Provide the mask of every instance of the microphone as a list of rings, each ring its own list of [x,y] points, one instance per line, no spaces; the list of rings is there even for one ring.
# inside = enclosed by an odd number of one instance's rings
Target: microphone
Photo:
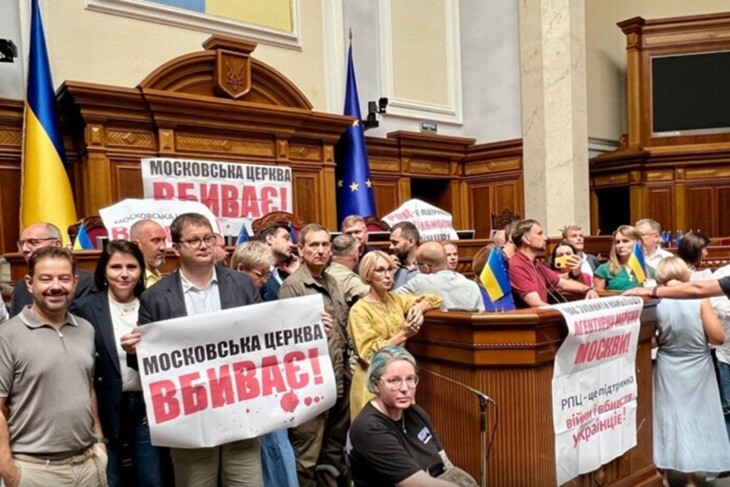
[[[546,290],[549,296],[557,303],[567,303],[568,299],[552,284],[549,278],[545,273],[544,269],[541,267],[537,267],[545,280],[547,285]]]
[[[477,396],[479,400],[480,424],[480,443],[481,465],[481,487],[487,487],[488,483],[487,470],[487,459],[493,443],[497,427],[497,410],[495,401],[486,394],[459,381],[452,379],[441,374],[420,366],[417,370],[426,372],[469,391]],[[489,444],[487,442],[487,406],[490,402],[494,405],[495,419]]]
[[[419,371],[422,370],[428,373],[447,381],[459,386],[471,392],[477,396],[481,401],[487,402],[491,402],[492,404],[496,404],[493,399],[484,393],[461,382],[450,378],[443,375],[434,371],[419,366]]]

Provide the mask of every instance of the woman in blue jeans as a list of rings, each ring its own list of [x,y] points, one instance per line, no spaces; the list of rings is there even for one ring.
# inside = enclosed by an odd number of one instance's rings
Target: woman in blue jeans
[[[102,252],[95,273],[95,284],[98,292],[72,302],[70,312],[89,321],[95,328],[96,355],[94,385],[97,396],[99,414],[104,434],[108,439],[108,457],[107,477],[110,487],[128,486],[157,487],[172,485],[171,464],[168,448],[152,447],[139,373],[127,366],[126,353],[121,349],[120,338],[136,327],[140,295],[144,289],[144,257],[137,246],[128,241],[112,240]],[[127,454],[132,458],[133,469],[123,469],[123,459]]]

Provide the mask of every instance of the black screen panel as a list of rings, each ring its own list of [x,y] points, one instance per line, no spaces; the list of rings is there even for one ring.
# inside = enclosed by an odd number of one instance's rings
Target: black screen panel
[[[653,127],[653,133],[692,131],[730,131],[730,51],[698,54],[660,57],[652,57]]]

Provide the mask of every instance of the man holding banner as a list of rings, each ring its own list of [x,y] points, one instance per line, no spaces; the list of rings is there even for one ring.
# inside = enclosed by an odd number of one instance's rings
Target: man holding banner
[[[329,486],[336,487],[339,479],[347,475],[344,447],[349,421],[349,393],[351,374],[348,362],[348,337],[346,329],[349,311],[343,294],[333,277],[324,272],[329,262],[331,254],[330,233],[320,224],[309,224],[302,229],[300,235],[300,252],[303,262],[297,271],[284,281],[279,294],[280,299],[317,294],[323,295],[325,312],[332,317],[333,323],[328,335],[328,346],[337,385],[337,401],[331,409],[295,428],[290,429],[290,437],[297,460],[297,472],[301,487]]]
[[[171,224],[170,231],[174,249],[180,260],[180,268],[143,293],[140,299],[139,325],[175,318],[217,311],[242,306],[260,301],[259,294],[248,276],[219,266],[215,266],[213,260],[213,248],[217,240],[209,221],[201,214],[187,213],[178,216]],[[220,475],[226,486],[245,486],[258,487],[263,485],[258,437],[233,442],[210,448],[171,448],[176,487],[216,487]],[[122,337],[122,345],[128,353],[135,353],[135,347],[140,340],[140,333],[133,333]]]

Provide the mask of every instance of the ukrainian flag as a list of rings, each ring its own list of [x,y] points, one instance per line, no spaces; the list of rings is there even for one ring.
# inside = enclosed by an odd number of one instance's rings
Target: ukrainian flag
[[[73,250],[92,250],[95,248],[88,234],[87,230],[83,221],[82,221],[79,228],[76,238],[74,243]]]
[[[490,252],[486,263],[479,277],[483,287],[482,293],[487,311],[509,310],[516,309],[511,291],[511,287],[503,254],[500,248],[493,248]]]
[[[22,171],[20,221],[21,229],[39,222],[51,222],[65,233],[65,229],[77,221],[72,191],[65,167],[65,155],[56,110],[55,98],[53,88],[38,0],[32,0],[30,44],[27,96],[25,111],[24,143]],[[69,242],[66,235],[64,244]]]
[[[638,283],[642,283],[646,280],[648,275],[647,268],[644,258],[643,252],[640,243],[636,242],[632,253],[629,258],[628,263],[629,268],[631,269]]]

